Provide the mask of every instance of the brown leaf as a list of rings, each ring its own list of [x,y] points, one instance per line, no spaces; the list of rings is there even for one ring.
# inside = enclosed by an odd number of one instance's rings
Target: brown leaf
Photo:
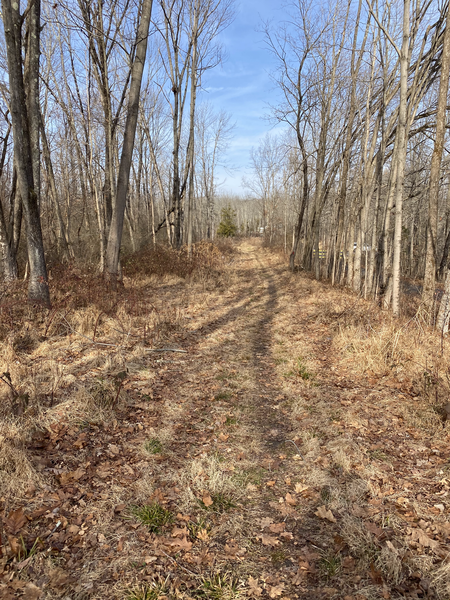
[[[274,599],[279,596],[281,596],[283,591],[284,585],[285,584],[281,583],[280,584],[276,586],[272,586],[268,589],[268,593],[270,597],[270,598]]]
[[[126,504],[123,503],[121,504],[116,505],[114,509],[114,513],[116,513],[116,514],[121,512],[126,508]]]
[[[286,523],[282,522],[281,523],[273,524],[270,525],[269,528],[271,532],[276,534],[279,533],[283,532],[286,526]]]
[[[117,545],[117,552],[121,552],[123,551],[124,537],[120,537],[120,538]]]
[[[274,486],[276,482],[275,480],[271,480],[271,481],[266,482],[266,486],[271,487],[273,487]]]
[[[79,532],[80,528],[80,527],[74,524],[72,524],[66,530],[68,534],[75,535]]]
[[[176,520],[188,522],[190,521],[190,516],[188,515],[183,515],[180,513],[178,513],[176,518],[178,519]]]
[[[356,516],[357,517],[363,518],[367,517],[369,513],[368,513],[367,509],[355,504],[352,509],[351,511],[352,515]]]
[[[175,527],[172,532],[171,535],[173,537],[184,537],[188,535],[188,531],[186,526],[182,527],[184,528]]]
[[[22,547],[18,539],[18,538],[8,535],[8,542],[10,546],[12,554],[16,556],[19,554],[22,549]]]
[[[170,542],[169,545],[174,547],[178,550],[182,550],[187,551],[191,550],[191,549],[193,545],[192,543],[188,541],[186,537],[182,538],[184,539],[175,539]]]
[[[302,493],[306,491],[309,487],[299,483],[298,482],[295,486],[295,492],[298,493]]]
[[[429,547],[436,552],[440,547],[439,542],[433,540],[426,535],[421,529],[411,528],[407,528],[407,533],[411,536],[411,540],[416,542],[425,547]]]
[[[248,585],[249,587],[247,591],[247,595],[251,597],[257,597],[261,596],[262,592],[262,588],[258,586],[258,579],[256,579],[250,576],[248,580]]]
[[[221,432],[218,437],[219,440],[224,442],[228,440],[229,436],[230,435],[227,435]]]
[[[370,568],[370,572],[369,574],[372,579],[374,583],[379,585],[383,583],[383,580],[382,575],[380,571],[376,569],[373,563],[371,563]]]
[[[19,571],[25,568],[29,563],[32,560],[33,556],[29,556],[28,558],[16,564],[15,567]]]
[[[263,545],[270,546],[275,546],[279,544],[279,540],[278,539],[268,535],[264,534],[261,534],[263,535],[259,536],[263,544]]]
[[[213,503],[213,501],[211,497],[208,493],[205,493],[202,499],[203,503],[206,507],[210,507]]]
[[[291,506],[296,506],[297,502],[296,498],[293,496],[288,492],[285,497],[286,502]]]
[[[209,540],[209,535],[206,529],[200,529],[197,533],[197,538],[205,542]]]
[[[8,517],[4,518],[3,520],[5,528],[8,532],[14,535],[18,533],[27,522],[27,517],[23,514],[23,509],[22,507],[18,509],[9,513]]]
[[[336,519],[330,510],[327,510],[325,506],[320,506],[314,514],[320,518],[328,520],[332,522],[336,522]]]
[[[273,520],[269,517],[265,517],[261,519],[260,522],[261,529],[264,529],[270,526],[273,522]]]
[[[375,535],[375,536],[380,537],[383,533],[383,529],[380,528],[373,523],[371,522],[366,522],[365,525],[367,530]]]
[[[342,567],[345,569],[347,569],[351,570],[355,568],[356,563],[355,559],[351,556],[347,556],[343,559],[342,563]]]

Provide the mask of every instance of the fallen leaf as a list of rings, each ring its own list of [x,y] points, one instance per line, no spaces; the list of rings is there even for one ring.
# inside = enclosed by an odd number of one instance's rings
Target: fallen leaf
[[[14,535],[18,533],[27,522],[27,517],[23,514],[23,509],[22,507],[18,509],[9,513],[8,517],[4,518],[3,521],[6,530],[10,533]]]
[[[425,547],[429,547],[433,550],[437,551],[440,547],[439,542],[433,540],[426,535],[421,529],[411,528],[407,528],[407,533],[411,536],[411,540],[416,542]]]
[[[298,482],[295,486],[295,492],[299,494],[305,491],[310,487],[308,486],[306,486],[299,483]]]
[[[71,524],[67,529],[67,533],[72,535],[76,535],[79,532],[80,528],[80,527],[74,524]]]
[[[18,538],[8,535],[8,542],[10,546],[12,554],[16,556],[19,554],[22,549],[22,547],[20,543],[19,542]]]
[[[261,534],[263,535],[259,536],[263,544],[263,545],[270,546],[275,546],[279,544],[279,540],[278,539],[268,535],[264,534]]]
[[[367,509],[355,504],[353,506],[351,511],[352,515],[357,516],[355,517],[363,518],[367,517],[369,513],[368,513]]]
[[[345,569],[348,569],[353,570],[355,567],[356,563],[355,559],[351,556],[347,556],[343,559],[342,563],[342,567]]]
[[[291,506],[296,506],[297,502],[296,498],[293,496],[288,492],[285,497],[286,502]]]
[[[210,495],[206,493],[205,492],[202,499],[203,503],[206,507],[210,507],[213,503],[213,501]]]
[[[224,442],[228,440],[229,436],[230,435],[227,435],[221,432],[218,437],[219,440]]]
[[[182,538],[181,540],[177,538],[170,542],[170,545],[177,548],[177,549],[187,551],[191,550],[191,549],[193,545],[192,543],[188,541],[186,537]]]
[[[32,560],[33,556],[29,556],[28,558],[16,564],[15,567],[19,571],[25,568],[29,563]]]
[[[292,580],[292,584],[296,586],[301,584],[305,582],[306,576],[306,571],[302,570],[299,569],[296,573],[293,574]]]
[[[270,531],[275,534],[283,532],[286,526],[286,523],[282,522],[282,523],[275,524],[271,524],[269,527]]]
[[[176,518],[178,519],[176,520],[188,522],[190,521],[190,516],[188,515],[183,515],[180,513],[178,513]]]
[[[383,583],[383,580],[381,572],[377,569],[375,567],[373,563],[372,562],[370,566],[370,570],[369,574],[374,583],[379,585]]]
[[[183,528],[175,527],[172,532],[171,535],[173,537],[184,537],[188,535],[188,531],[185,525]]]
[[[284,585],[283,583],[278,584],[280,585],[275,586],[271,586],[268,591],[269,596],[273,599],[279,596],[281,596],[283,591]]]
[[[266,484],[266,486],[271,487],[273,487],[274,486],[276,482],[275,480],[270,480],[272,481],[268,481]]]
[[[125,509],[126,508],[126,504],[122,503],[124,504],[118,504],[114,509],[114,513],[119,513]]]
[[[331,510],[327,510],[325,506],[320,506],[314,514],[320,518],[328,520],[332,522],[336,522],[336,519],[332,513]]]
[[[292,540],[293,538],[293,534],[290,532],[282,532],[279,536],[286,540]]]
[[[383,529],[380,528],[373,523],[371,522],[366,522],[365,525],[367,530],[372,533],[378,537],[380,537],[383,533]]]
[[[248,580],[248,584],[249,588],[247,591],[247,595],[251,597],[257,597],[261,596],[262,592],[262,588],[258,586],[258,579],[256,579],[250,576]]]
[[[156,556],[147,556],[144,559],[144,561],[146,564],[150,564],[158,560],[158,557]]]
[[[209,535],[206,529],[200,529],[197,533],[197,538],[205,542],[209,540]]]
[[[261,529],[264,529],[270,526],[273,522],[271,518],[269,517],[265,517],[261,519],[260,522]]]

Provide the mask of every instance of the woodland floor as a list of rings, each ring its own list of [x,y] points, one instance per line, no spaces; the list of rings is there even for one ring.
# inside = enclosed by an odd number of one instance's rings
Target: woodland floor
[[[384,313],[362,300],[298,273],[291,274],[280,256],[261,247],[259,240],[241,241],[227,257],[222,283],[216,286],[171,278],[148,287],[148,301],[159,316],[159,337],[143,342],[132,328],[111,346],[98,318],[84,334],[56,335],[27,352],[10,354],[8,360],[22,365],[24,378],[51,351],[59,402],[47,409],[22,448],[28,483],[0,500],[3,529],[0,551],[0,598],[163,600],[181,598],[229,600],[236,598],[307,599],[450,598],[450,497],[449,425],[443,425],[436,411],[437,384],[432,366],[409,373],[398,351],[399,337],[386,337],[374,354],[365,346]],[[7,443],[18,420],[0,430],[0,443]],[[427,333],[423,330],[410,338],[419,350]]]

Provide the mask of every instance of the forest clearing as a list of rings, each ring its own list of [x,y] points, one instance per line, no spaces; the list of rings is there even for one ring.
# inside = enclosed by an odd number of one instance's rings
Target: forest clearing
[[[450,599],[449,428],[442,411],[449,397],[449,341],[426,326],[419,314],[397,318],[356,294],[313,279],[310,274],[289,272],[284,257],[264,247],[260,238],[250,238],[217,247],[207,243],[196,245],[197,268],[185,273],[181,253],[163,249],[152,263],[152,250],[125,264],[124,287],[107,296],[102,279],[76,270],[50,274],[55,296],[52,309],[37,309],[21,300],[23,289],[5,291],[1,301],[0,390],[0,598],[166,600],[197,598],[215,600],[253,599],[336,598],[348,600],[403,598]],[[163,274],[171,263],[173,274]]]

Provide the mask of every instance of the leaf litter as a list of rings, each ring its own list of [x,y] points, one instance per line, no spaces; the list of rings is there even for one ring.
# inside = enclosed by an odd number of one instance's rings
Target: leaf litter
[[[59,351],[59,360],[73,368],[80,388],[70,388],[77,398],[52,406],[34,429],[29,429],[25,453],[39,476],[14,497],[0,497],[0,597],[5,598],[140,598],[135,590],[152,591],[152,598],[301,598],[446,598],[450,595],[448,557],[450,551],[448,428],[419,414],[424,402],[420,380],[396,367],[381,366],[370,356],[370,369],[343,349],[358,316],[382,327],[382,317],[369,304],[357,299],[351,318],[346,307],[355,305],[355,298],[304,276],[290,275],[277,254],[245,240],[236,246],[226,291],[221,285],[205,291],[153,282],[152,298],[157,295],[161,305],[183,306],[190,319],[165,330],[165,346],[187,351],[169,359],[147,354],[137,341],[128,351],[131,358],[119,357],[105,348],[96,354],[97,368],[71,350]],[[136,507],[158,506],[169,518],[161,526],[150,527],[136,518]],[[97,376],[95,401],[106,405],[102,413],[86,399],[84,383]],[[105,384],[112,365],[123,374],[120,388]],[[142,452],[143,446],[158,440],[160,453]],[[351,352],[362,352],[355,340]]]

